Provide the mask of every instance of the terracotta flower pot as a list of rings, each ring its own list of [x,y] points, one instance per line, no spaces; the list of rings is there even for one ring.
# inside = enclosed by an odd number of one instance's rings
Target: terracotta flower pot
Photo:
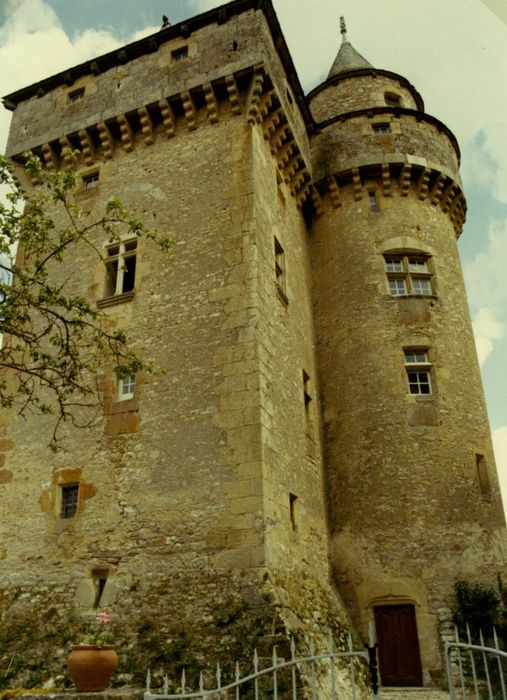
[[[118,664],[118,657],[113,645],[74,645],[68,657],[67,664],[70,675],[78,692],[97,692],[105,690],[108,686],[112,675]]]

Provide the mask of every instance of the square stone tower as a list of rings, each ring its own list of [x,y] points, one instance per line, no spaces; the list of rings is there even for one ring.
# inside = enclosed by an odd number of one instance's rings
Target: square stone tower
[[[341,642],[352,625],[365,640],[369,622],[376,623],[383,685],[437,685],[442,682],[441,623],[447,622],[456,578],[482,579],[505,568],[504,521],[470,324],[455,243],[466,209],[459,176],[459,149],[450,129],[425,113],[422,98],[404,77],[372,67],[345,39],[327,80],[305,98],[270,0],[237,0],[9,95],[3,102],[13,113],[7,154],[18,163],[29,149],[51,169],[65,167],[64,148],[79,148],[80,206],[92,216],[117,195],[134,214],[174,239],[173,252],[164,256],[149,239],[95,240],[108,265],[84,248],[76,248],[68,288],[94,302],[112,328],[127,328],[135,350],[159,369],[118,381],[109,367],[99,373],[103,407],[90,429],[66,431],[66,451],[52,456],[46,448],[49,418],[3,416],[0,546],[0,657],[9,664],[5,640],[17,630],[20,684],[33,672],[45,673],[48,647],[56,652],[51,673],[60,673],[58,650],[75,633],[76,621],[104,608],[122,620],[121,670],[139,684],[148,665],[182,667],[204,654],[231,658],[248,654],[255,645],[297,634],[303,644],[324,639],[329,628]]]

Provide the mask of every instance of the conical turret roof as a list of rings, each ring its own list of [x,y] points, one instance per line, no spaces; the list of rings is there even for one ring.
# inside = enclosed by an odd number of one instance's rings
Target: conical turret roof
[[[373,67],[352,45],[347,38],[345,23],[344,18],[340,17],[341,25],[342,43],[335,60],[328,75],[328,79],[337,75],[343,72]]]

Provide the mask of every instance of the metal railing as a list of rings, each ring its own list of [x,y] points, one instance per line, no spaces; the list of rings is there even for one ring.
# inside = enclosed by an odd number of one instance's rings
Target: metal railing
[[[479,644],[472,643],[470,629],[467,624],[467,641],[460,641],[457,628],[455,632],[455,641],[445,641],[445,650],[446,664],[451,700],[466,700],[469,696],[478,700],[488,698],[492,700],[507,700],[505,674],[507,667],[507,653],[500,649],[496,630],[493,628],[493,647],[485,645],[482,630],[479,634]]]
[[[351,635],[348,636],[348,651],[335,651],[331,635],[329,635],[327,652],[317,655],[311,641],[308,655],[298,656],[293,638],[290,643],[290,660],[277,657],[276,646],[272,651],[271,665],[261,669],[257,650],[253,655],[253,672],[241,677],[239,663],[235,665],[234,681],[223,684],[222,669],[217,663],[215,688],[205,688],[204,676],[201,670],[198,679],[198,688],[192,690],[187,681],[187,674],[184,669],[176,692],[169,693],[169,679],[165,675],[162,688],[158,690],[151,690],[151,674],[148,670],[144,700],[174,700],[186,698],[194,698],[220,700],[247,698],[258,700],[269,698],[273,700],[297,700],[301,698],[316,700],[338,700],[376,697],[378,693],[378,682],[376,658],[376,646],[368,647],[364,650],[354,650]],[[362,679],[358,684],[358,675],[368,679],[366,685]]]

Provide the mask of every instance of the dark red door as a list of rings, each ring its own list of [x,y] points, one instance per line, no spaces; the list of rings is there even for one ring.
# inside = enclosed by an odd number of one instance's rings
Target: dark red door
[[[382,686],[422,686],[422,674],[414,605],[400,605],[378,606],[374,608],[379,657],[379,667]]]

